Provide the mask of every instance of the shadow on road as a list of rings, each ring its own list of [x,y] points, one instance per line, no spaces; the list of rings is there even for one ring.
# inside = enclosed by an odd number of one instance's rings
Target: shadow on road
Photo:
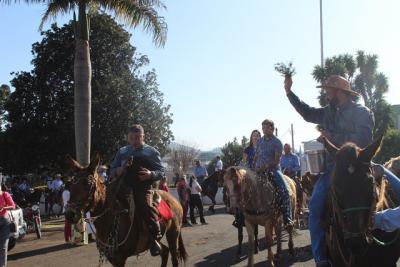
[[[204,258],[202,262],[194,264],[195,267],[207,267],[211,266],[220,267],[228,267],[241,262],[247,263],[247,243],[243,243],[242,255],[239,262],[234,262],[234,257],[236,253],[237,246],[233,246],[229,248],[221,250],[220,252],[212,254]],[[277,265],[281,267],[287,267],[292,265],[297,262],[304,262],[308,261],[312,259],[311,248],[309,244],[308,246],[295,248],[295,255],[294,257],[289,254],[288,249],[283,250]],[[264,246],[260,245],[260,253],[265,254],[265,260],[254,265],[257,267],[265,266],[267,258],[267,254]],[[275,253],[275,246],[273,250]]]
[[[62,244],[53,246],[49,247],[46,247],[38,249],[27,251],[22,252],[9,255],[8,256],[8,260],[11,261],[17,260],[29,257],[37,256],[39,255],[46,254],[58,251],[63,250],[74,248],[76,248],[76,247],[69,244]]]

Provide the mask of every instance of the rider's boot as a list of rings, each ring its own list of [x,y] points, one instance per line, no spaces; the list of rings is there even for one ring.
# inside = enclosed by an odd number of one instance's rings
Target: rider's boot
[[[160,226],[159,222],[153,219],[150,219],[149,228],[150,240],[151,238],[150,252],[152,256],[157,256],[161,254],[162,247],[161,246],[159,242],[159,241],[162,237]]]

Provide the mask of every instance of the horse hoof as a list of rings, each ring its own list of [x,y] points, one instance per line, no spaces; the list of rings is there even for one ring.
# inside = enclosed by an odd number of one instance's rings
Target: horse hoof
[[[254,254],[258,254],[259,251],[257,247],[254,251]]]
[[[237,254],[234,259],[234,260],[236,263],[240,262],[240,254]]]

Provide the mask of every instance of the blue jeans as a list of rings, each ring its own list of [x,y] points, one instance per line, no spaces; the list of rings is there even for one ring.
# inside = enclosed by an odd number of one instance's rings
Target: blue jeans
[[[290,223],[292,222],[291,213],[291,203],[289,193],[288,186],[285,180],[281,171],[280,170],[276,170],[275,172],[274,170],[273,181],[277,187],[278,195],[278,199],[281,210],[285,224]]]
[[[330,163],[327,167],[327,171],[323,173],[314,186],[313,192],[309,204],[309,227],[311,239],[312,254],[316,263],[327,261],[326,253],[325,249],[325,232],[321,225],[321,220],[322,214],[324,210],[327,197],[331,184],[331,177],[335,164]]]

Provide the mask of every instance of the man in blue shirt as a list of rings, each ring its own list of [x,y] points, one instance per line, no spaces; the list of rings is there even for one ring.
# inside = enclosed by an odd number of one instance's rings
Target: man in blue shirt
[[[282,152],[282,144],[280,140],[273,135],[274,129],[274,122],[267,119],[262,122],[262,128],[264,136],[258,140],[256,152],[254,162],[257,173],[263,176],[267,176],[271,171],[273,174],[273,182],[277,188],[279,205],[281,212],[283,216],[285,227],[292,227],[291,208],[288,186],[285,181],[282,173],[280,170],[280,159]]]
[[[196,165],[193,171],[194,172],[194,176],[197,178],[197,182],[201,185],[203,183],[204,179],[206,179],[208,175],[207,169],[203,166],[201,166],[200,161],[201,160],[197,160],[196,159],[195,164]]]
[[[374,118],[373,113],[366,107],[351,100],[359,94],[352,90],[349,82],[343,77],[336,75],[332,75],[320,86],[325,92],[326,100],[328,105],[321,108],[314,108],[301,101],[291,90],[292,84],[292,78],[286,75],[284,86],[287,96],[290,102],[296,110],[306,121],[320,125],[321,136],[326,138],[338,147],[340,147],[347,142],[352,142],[361,148],[364,148],[372,142],[372,131],[374,127]],[[324,230],[321,226],[321,217],[324,209],[328,191],[330,187],[331,183],[330,179],[334,165],[332,161],[327,164],[327,169],[323,175],[319,178],[315,185],[309,204],[309,226],[311,238],[312,253],[317,266],[319,267],[330,266],[326,253],[325,236]]]
[[[298,156],[293,153],[292,154],[291,147],[289,144],[285,144],[284,147],[284,152],[282,156],[281,157],[280,162],[281,168],[283,172],[284,173],[290,177],[293,178],[300,175],[300,162]]]
[[[154,148],[144,143],[144,130],[141,125],[135,124],[130,127],[128,133],[128,145],[119,149],[111,166],[111,177],[123,177],[126,171],[126,162],[132,157],[145,159],[149,164],[149,168],[143,168],[139,173],[139,179],[143,185],[143,190],[135,190],[135,201],[137,201],[136,207],[139,208],[144,215],[144,219],[148,224],[149,231],[152,242],[150,249],[151,255],[155,256],[161,254],[161,246],[157,241],[162,237],[161,234],[160,227],[157,216],[153,211],[152,202],[152,195],[151,186],[152,182],[161,180],[164,175],[164,168],[161,163],[160,153]]]

